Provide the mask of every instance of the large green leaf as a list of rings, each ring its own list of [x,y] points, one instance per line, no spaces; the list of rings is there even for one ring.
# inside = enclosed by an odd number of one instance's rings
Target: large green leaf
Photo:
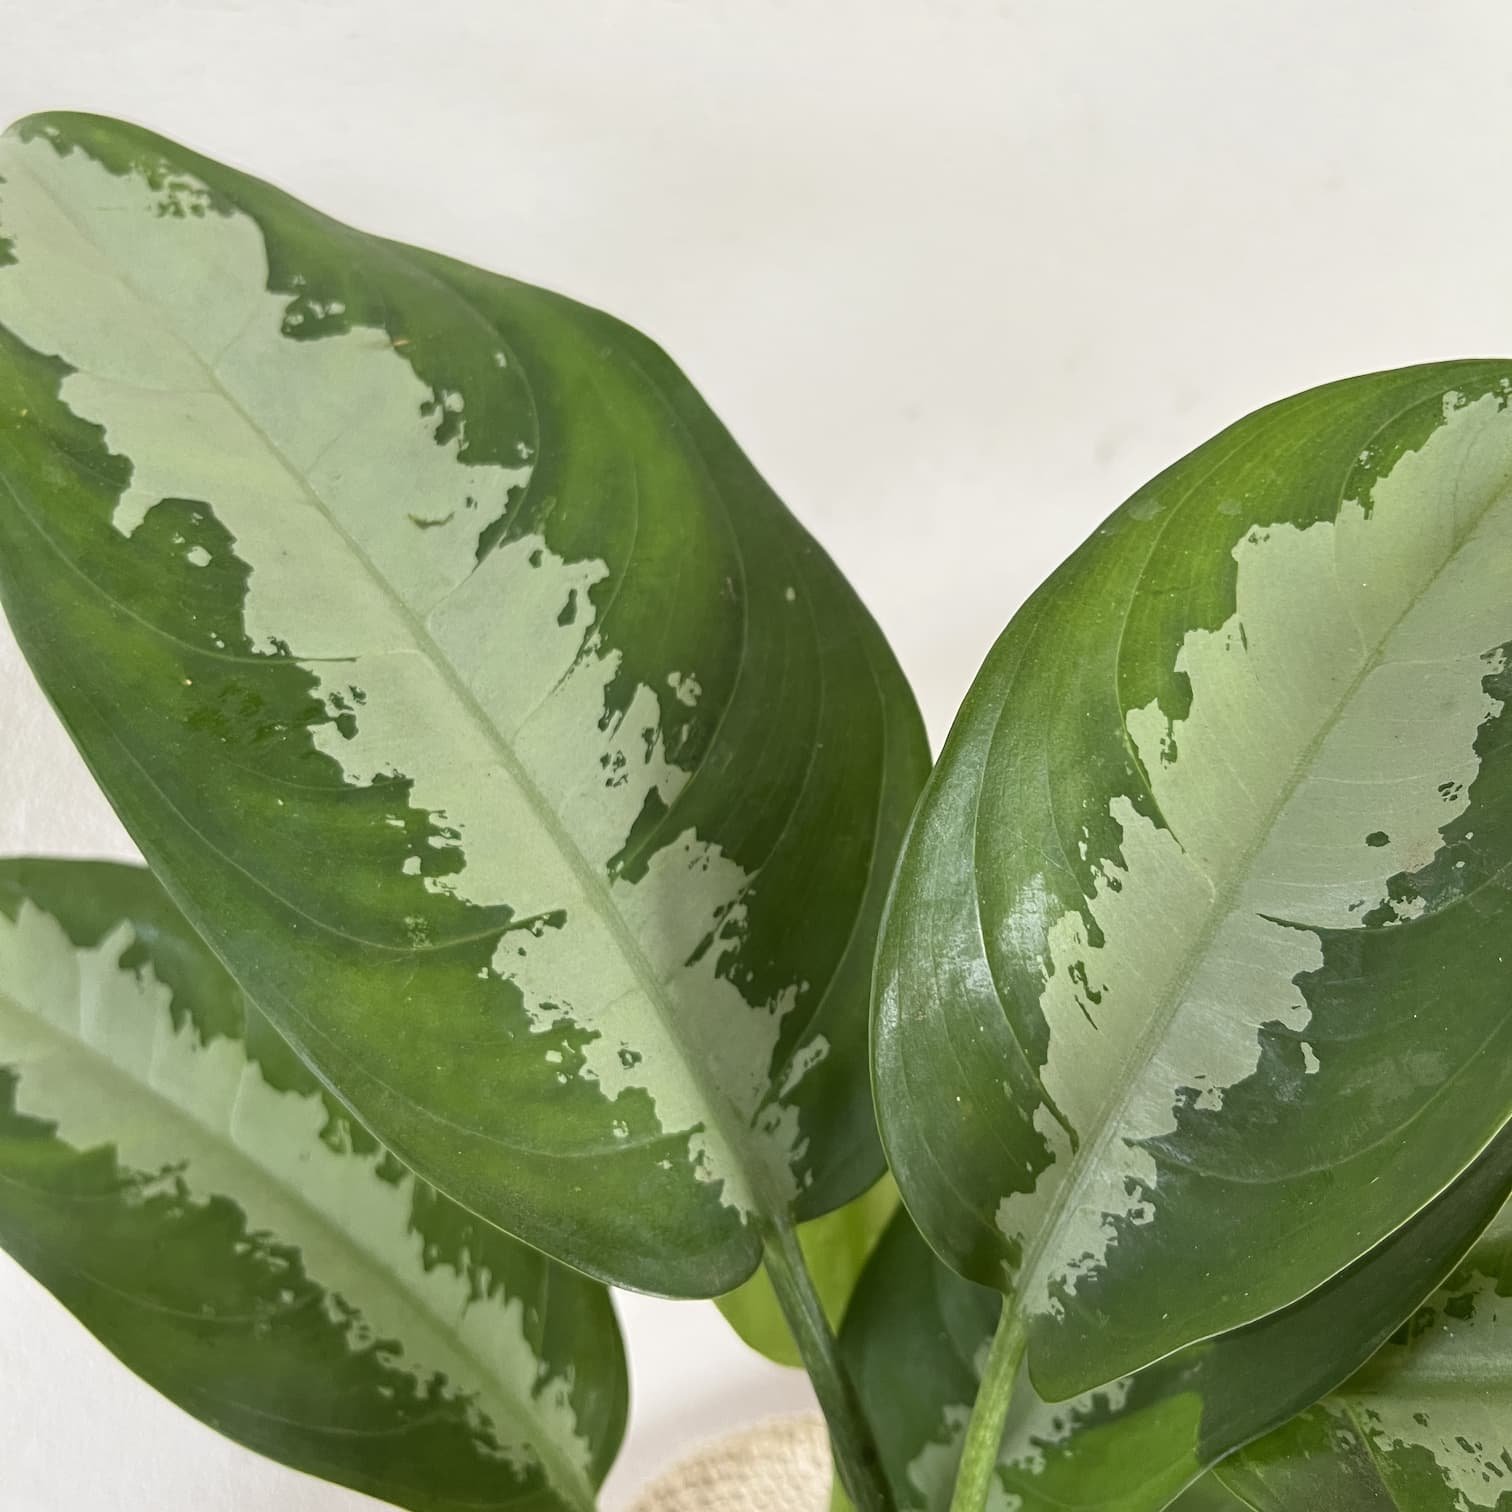
[[[606,1290],[473,1218],[407,1172],[322,1091],[284,1041],[255,1013],[146,870],[94,862],[0,861],[0,1243],[127,1365],[183,1408],[236,1440],[285,1463],[422,1512],[489,1508],[588,1509],[621,1441],[627,1406],[626,1362]]]
[[[837,1329],[868,1259],[898,1207],[897,1188],[890,1176],[884,1176],[875,1186],[845,1206],[802,1225],[796,1233],[812,1282],[831,1327]],[[804,1363],[766,1270],[760,1270],[734,1292],[715,1299],[719,1310],[746,1344],[777,1363],[798,1368]]]
[[[1144,1370],[1057,1405],[1041,1400],[1025,1370],[1020,1373],[1000,1452],[994,1504],[1022,1512],[1158,1512],[1191,1487],[1180,1507],[1233,1499],[1198,1476],[1229,1453],[1286,1422],[1355,1372],[1461,1260],[1512,1191],[1512,1134],[1506,1134],[1442,1197],[1358,1263],[1293,1307],[1215,1340],[1201,1342]],[[905,1213],[899,1215],[882,1241],[856,1292],[841,1339],[865,1407],[875,1422],[889,1480],[902,1512],[943,1512],[949,1502],[964,1431],[1002,1301],[996,1292],[963,1280],[933,1255]]]
[[[1223,1480],[1259,1512],[1294,1512],[1301,1507],[1343,1512],[1512,1512],[1512,1210],[1508,1210],[1400,1334],[1336,1394],[1220,1467]]]
[[[264,185],[136,129],[97,118],[53,115],[21,123],[0,149],[0,532],[0,592],[17,638],[99,780],[168,889],[261,1007],[403,1161],[482,1215],[588,1272],[666,1294],[713,1295],[738,1285],[757,1263],[763,1221],[817,1216],[862,1192],[881,1175],[863,1048],[875,921],[927,757],[917,710],[879,631],[833,565],[772,494],[680,373],[652,343],[610,318],[551,294],[339,226]]]
[[[1013,619],[974,684],[912,826],[879,957],[875,1064],[884,1140],[904,1199],[935,1249],[967,1276],[1017,1296],[1035,1380],[1048,1399],[1064,1399],[1297,1301],[1431,1201],[1484,1149],[1512,1112],[1512,898],[1505,883],[1512,850],[1512,671],[1512,364],[1477,361],[1356,378],[1292,398],[1241,421],[1163,474],[1110,517]]]

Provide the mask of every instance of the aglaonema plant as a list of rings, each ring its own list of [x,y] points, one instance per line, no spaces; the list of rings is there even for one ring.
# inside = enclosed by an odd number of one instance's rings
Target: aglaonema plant
[[[808,1371],[829,1425],[843,1501],[865,1512],[1342,1508],[1512,1510],[1512,1288],[1501,1208],[1512,1191],[1512,735],[1512,364],[1466,361],[1354,379],[1281,402],[1205,444],[1120,508],[1016,615],[979,675],[933,772],[908,684],[861,601],[661,350],[624,324],[554,294],[336,224],[270,187],[137,128],[93,116],[28,119],[0,143],[0,593],[14,636],[150,869],[20,859],[0,866],[0,1243],[126,1363],[182,1407],[261,1453],[408,1508],[591,1508],[626,1423],[625,1359],[604,1283],[720,1301],[749,1343]]]

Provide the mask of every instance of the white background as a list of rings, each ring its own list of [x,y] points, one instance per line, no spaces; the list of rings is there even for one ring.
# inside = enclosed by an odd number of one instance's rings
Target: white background
[[[344,219],[562,289],[632,320],[669,348],[878,613],[919,693],[937,744],[990,642],[1022,599],[1095,522],[1147,477],[1229,421],[1272,398],[1348,373],[1430,359],[1512,352],[1512,7],[1413,0],[653,0],[0,0],[0,117],[66,107],[126,115],[271,179]],[[50,1298],[0,1255],[0,1506],[7,1512],[331,1512],[373,1504],[258,1460],[181,1415],[111,1361]],[[747,1356],[709,1305],[626,1301],[637,1418],[604,1502],[618,1510],[655,1469],[711,1433],[806,1401],[803,1380]],[[127,843],[0,631],[0,849],[129,856]]]

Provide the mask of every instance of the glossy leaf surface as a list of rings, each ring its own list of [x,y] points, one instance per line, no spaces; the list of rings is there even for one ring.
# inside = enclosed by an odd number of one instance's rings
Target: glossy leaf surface
[[[1258,1512],[1290,1512],[1303,1507],[1339,1512],[1508,1512],[1512,1507],[1512,1213],[1504,1213],[1451,1279],[1429,1299],[1399,1335],[1342,1388],[1299,1419],[1272,1434],[1221,1467],[1222,1479]]]
[[[868,1259],[898,1207],[897,1189],[890,1176],[885,1176],[875,1186],[844,1207],[801,1226],[796,1233],[813,1283],[831,1327],[837,1330]],[[734,1292],[715,1300],[725,1318],[748,1345],[774,1362],[800,1368],[803,1362],[769,1278],[763,1268]]]
[[[917,711],[878,629],[828,559],[765,485],[687,381],[653,344],[612,319],[549,293],[344,228],[260,183],[134,128],[88,116],[24,121],[0,149],[0,594],[32,666],[155,871],[261,1007],[402,1159],[473,1210],[586,1271],[651,1291],[704,1296],[732,1289],[755,1267],[761,1219],[817,1216],[861,1193],[882,1171],[865,1071],[866,1005],[876,921],[899,838],[928,762]]]
[[[884,1138],[905,1201],[938,1252],[970,1278],[1015,1294],[1028,1324],[1030,1368],[1046,1397],[1061,1400],[1297,1301],[1428,1204],[1482,1152],[1512,1112],[1512,977],[1505,966],[1512,850],[1512,592],[1512,364],[1446,364],[1349,380],[1284,401],[1243,420],[1171,468],[1119,509],[1022,608],[995,647],[967,699],[912,829],[881,945],[874,1055]]]
[[[127,1365],[178,1405],[237,1441],[287,1464],[419,1512],[471,1509],[588,1509],[623,1435],[628,1391],[622,1345],[606,1290],[474,1219],[408,1173],[321,1090],[283,1040],[255,1013],[147,871],[95,862],[0,861],[0,1244]]]
[[[1003,1439],[995,1497],[1014,1512],[1158,1512],[1187,1489],[1194,1503],[1229,1495],[1198,1477],[1224,1457],[1311,1406],[1366,1361],[1460,1260],[1501,1207],[1512,1187],[1512,1136],[1504,1135],[1449,1192],[1347,1272],[1292,1308],[1066,1402],[1048,1405],[1021,1370]],[[898,1215],[864,1275],[846,1320],[841,1342],[878,1433],[890,1482],[903,1512],[943,1512],[948,1505],[965,1429],[1001,1303],[997,1293],[959,1278],[933,1255],[905,1214]]]

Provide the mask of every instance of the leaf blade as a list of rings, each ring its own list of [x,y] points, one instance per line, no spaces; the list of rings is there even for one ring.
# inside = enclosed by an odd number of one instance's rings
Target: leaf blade
[[[0,574],[16,634],[98,777],[159,874],[262,1006],[402,1157],[488,1217],[595,1275],[689,1296],[730,1289],[757,1263],[756,1215],[816,1216],[867,1187],[881,1169],[861,1063],[871,936],[899,833],[927,761],[917,711],[874,623],[669,361],[643,337],[568,300],[340,227],[271,189],[137,130],[90,117],[46,117],[7,139],[0,209],[13,250],[0,290],[15,441],[0,529],[28,570]],[[339,846],[345,876],[310,864]]]
[[[99,862],[6,861],[0,874],[0,1243],[122,1361],[180,1406],[241,1443],[295,1467],[423,1512],[474,1506],[588,1508],[623,1435],[628,1393],[624,1353],[604,1289],[477,1222],[403,1170],[327,1095],[243,997],[145,870]]]
[[[1293,1303],[1434,1198],[1484,1150],[1507,1118],[1510,1089],[1484,1051],[1504,1029],[1493,957],[1505,824],[1506,605],[1494,585],[1510,525],[1505,365],[1468,362],[1349,380],[1269,407],[1197,449],[1118,510],[1013,620],[969,696],[915,821],[881,943],[874,1057],[886,1144],[906,1200],[939,1252],[980,1283],[1015,1289],[1031,1319],[1030,1366],[1048,1396],[1060,1398]],[[1215,1232],[1245,1263],[1218,1273]],[[1446,1004],[1452,979],[1456,1008],[1412,1021],[1416,1003]]]

